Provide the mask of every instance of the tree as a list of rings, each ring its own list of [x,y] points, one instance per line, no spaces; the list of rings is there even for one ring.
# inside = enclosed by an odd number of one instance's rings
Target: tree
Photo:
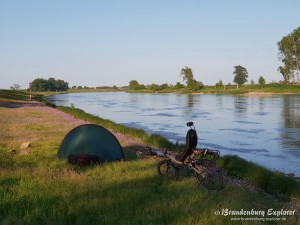
[[[160,85],[159,86],[160,91],[161,90],[166,89],[170,87],[169,84],[165,83]]]
[[[238,66],[234,66],[234,70],[233,74],[235,75],[234,78],[233,82],[237,83],[238,85],[245,84],[243,83],[247,82],[248,74],[247,69],[239,65]]]
[[[291,79],[292,76],[293,78],[292,74],[292,70],[291,72],[290,66],[286,65],[284,66],[280,66],[278,69],[278,70],[282,75],[284,79],[285,84],[286,83],[289,83]]]
[[[139,84],[137,80],[131,80],[129,83],[129,89],[134,89],[132,90],[136,89],[136,88]]]
[[[175,85],[175,88],[178,89],[184,88],[184,85],[179,82],[178,81]]]
[[[19,84],[15,84],[9,88],[12,90],[19,90],[20,89],[20,85]]]
[[[47,80],[46,80],[42,78],[39,78],[35,79],[35,80],[31,82],[31,90],[34,91],[44,92],[48,90],[48,85]]]
[[[183,77],[183,81],[185,81],[188,88],[192,90],[192,91],[196,91],[204,87],[203,83],[195,80],[193,74],[192,69],[186,66],[186,67],[181,69],[181,76]]]
[[[260,75],[258,82],[259,85],[264,85],[266,83],[265,79],[261,76]]]
[[[68,90],[69,87],[68,86],[69,84],[68,83],[64,81],[59,79],[60,80],[56,80],[55,85],[55,90],[53,91],[64,91]]]
[[[296,29],[291,33],[286,36],[285,36],[277,43],[279,50],[279,58],[285,66],[280,66],[278,69],[283,76],[285,82],[288,83],[292,80],[295,81],[297,80],[299,82],[300,59],[300,27]],[[295,76],[296,74],[296,78],[295,80]]]
[[[144,89],[146,88],[144,84],[139,84],[138,81],[134,80],[131,80],[129,83],[129,89],[133,90],[137,90]]]
[[[48,85],[47,83],[48,87],[48,91],[55,91],[56,89],[56,80],[53,78],[49,78],[48,81]]]
[[[186,66],[186,67],[181,69],[181,76],[183,77],[183,81],[185,81],[187,85],[187,87],[192,88],[196,81],[194,78],[193,74],[192,69]]]
[[[215,84],[216,88],[219,88],[223,86],[223,84],[222,80],[220,80]]]
[[[203,88],[204,86],[204,84],[202,82],[198,81],[195,80],[195,81],[192,87],[192,91],[196,91]]]
[[[148,88],[153,91],[156,92],[160,90],[159,85],[154,83],[150,85],[149,84]]]

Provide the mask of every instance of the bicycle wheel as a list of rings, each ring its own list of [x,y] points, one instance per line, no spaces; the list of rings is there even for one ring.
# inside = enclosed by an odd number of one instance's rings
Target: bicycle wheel
[[[200,185],[209,190],[215,191],[221,189],[223,185],[223,175],[222,171],[213,161],[206,159],[200,159],[202,160],[198,160],[195,164],[195,173]]]
[[[178,172],[174,164],[169,160],[163,160],[158,163],[157,170],[160,177],[164,179],[177,179],[178,177]]]

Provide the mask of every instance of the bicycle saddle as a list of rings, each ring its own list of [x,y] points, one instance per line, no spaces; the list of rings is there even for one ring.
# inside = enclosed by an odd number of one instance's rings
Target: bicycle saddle
[[[196,131],[197,130],[191,129],[189,130],[188,131],[186,137],[186,147],[184,152],[180,155],[175,156],[175,159],[179,161],[184,161],[193,151],[196,147],[197,145],[198,139]]]

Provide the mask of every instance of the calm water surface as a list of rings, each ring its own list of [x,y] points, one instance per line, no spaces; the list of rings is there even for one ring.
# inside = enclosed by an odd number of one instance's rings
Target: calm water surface
[[[73,104],[89,113],[132,127],[143,129],[150,133],[159,133],[174,142],[184,142],[187,129],[185,125],[187,121],[194,121],[199,137],[198,147],[204,147],[221,150],[221,155],[231,154],[236,155],[264,166],[270,169],[279,170],[288,173],[292,172],[300,176],[300,95],[249,96],[207,95],[159,94],[136,94],[113,92],[105,93],[80,93],[51,96],[46,99],[57,105],[69,106]]]

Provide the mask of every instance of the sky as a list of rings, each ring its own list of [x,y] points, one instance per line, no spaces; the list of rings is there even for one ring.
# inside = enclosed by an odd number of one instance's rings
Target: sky
[[[206,85],[214,85],[221,79],[224,84],[233,83],[234,66],[240,65],[246,68],[248,72],[248,81],[257,81],[261,75],[269,82],[282,80],[282,76],[276,69],[282,64],[278,58],[278,49],[277,42],[300,26],[300,0],[294,0],[225,0],[125,0],[0,0],[0,88],[7,89],[18,83],[23,89],[28,88],[29,83],[37,78],[47,79],[51,77],[64,80],[71,86],[125,86],[132,80],[137,80],[140,84],[165,83],[174,84],[182,81],[180,74],[181,69],[187,66],[192,68],[195,79],[202,82]]]

